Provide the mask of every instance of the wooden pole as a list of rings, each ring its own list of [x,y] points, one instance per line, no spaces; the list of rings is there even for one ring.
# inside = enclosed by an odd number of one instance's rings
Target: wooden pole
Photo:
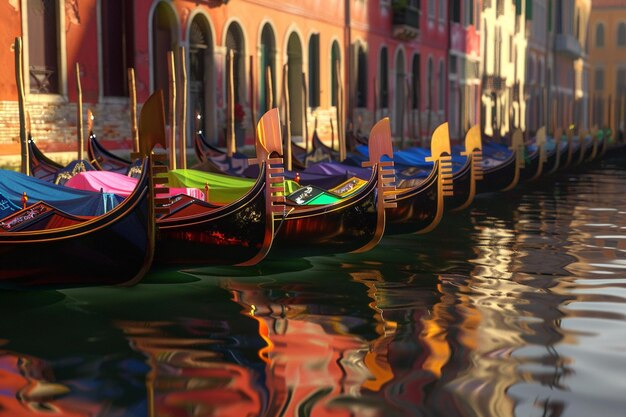
[[[302,72],[302,87],[303,95],[302,93],[303,109],[304,133],[305,144],[305,148],[308,153],[311,148],[310,145],[310,140],[308,130],[308,113],[307,109],[308,103],[308,94],[307,87],[306,76],[304,72]]]
[[[411,143],[414,141],[415,135],[414,114],[413,109],[413,102],[412,85],[410,79],[406,77],[405,82],[405,88],[407,92],[407,97],[406,106],[409,113],[408,122],[409,120],[409,134]]]
[[[80,69],[79,64],[77,61],[75,64],[76,77],[77,97],[77,159],[80,161],[84,159],[84,140],[83,127],[82,104],[82,90],[80,76]]]
[[[173,170],[177,168],[176,147],[176,76],[174,52],[172,51],[168,51],[168,65],[169,87],[169,96],[170,140],[170,150],[169,154],[170,164],[170,169]]]
[[[421,145],[421,80],[418,76],[418,79],[413,81],[415,85],[416,91],[416,97],[417,101],[416,105],[417,113],[417,127],[416,125],[418,144]]]
[[[607,119],[606,123],[606,127],[610,129],[611,127],[612,113],[613,109],[612,107],[613,101],[610,94],[609,95],[609,96],[606,101],[607,101],[608,106],[606,114]]]
[[[593,117],[594,104],[595,96],[590,94],[589,96],[588,117],[588,121],[587,123],[588,129],[590,132],[593,126],[594,126]]]
[[[331,116],[330,120],[331,138],[331,149],[334,149],[335,142],[334,127],[333,120]]]
[[[181,86],[182,94],[180,116],[180,165],[182,169],[187,169],[187,92],[187,81],[186,58],[185,50],[184,46],[179,48],[180,54]]]
[[[235,135],[235,129],[234,105],[235,107],[234,98],[234,52],[231,48],[228,52],[227,77],[227,129],[226,148],[228,157],[232,157],[236,150]]]
[[[344,161],[346,158],[345,127],[344,111],[345,101],[344,92],[343,79],[340,67],[340,63],[337,59],[335,69],[336,73],[337,85],[337,107],[338,111],[337,114],[339,149],[339,157],[340,161]]]
[[[374,77],[374,99],[373,120],[373,124],[377,123],[378,117],[378,111],[379,99],[378,82],[377,77]]]
[[[265,84],[266,92],[265,96],[266,102],[266,112],[274,107],[275,107],[273,95],[273,90],[272,71],[270,66],[267,66],[265,73]]]
[[[291,126],[290,103],[289,91],[288,78],[288,65],[287,63],[283,65],[283,100],[285,108],[285,121],[286,125],[285,128],[286,132],[285,137],[285,149],[286,169],[291,172],[292,168],[292,159],[291,136]]]
[[[255,83],[255,76],[256,72],[255,67],[255,63],[253,55],[250,55],[249,60],[249,84],[250,88],[249,101],[251,130],[254,133],[256,129],[256,105],[255,94],[256,90]]]
[[[139,151],[139,141],[137,121],[137,108],[136,89],[136,85],[134,68],[128,68],[128,84],[130,107],[131,134],[133,141],[133,152],[138,153]]]
[[[29,153],[28,148],[26,131],[25,108],[25,98],[23,74],[23,58],[22,39],[16,36],[14,45],[15,65],[15,73],[18,96],[19,126],[19,130],[21,154],[21,168],[20,170],[23,174],[30,175]]]

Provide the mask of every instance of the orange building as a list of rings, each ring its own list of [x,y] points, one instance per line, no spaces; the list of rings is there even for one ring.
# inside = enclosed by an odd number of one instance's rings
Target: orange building
[[[594,99],[593,116],[592,125],[600,126],[609,125],[613,128],[620,127],[623,131],[626,108],[626,40],[626,3],[621,0],[593,0],[590,21],[590,33],[589,52],[591,69],[590,86],[590,93]],[[611,120],[608,119],[609,101],[611,106]]]

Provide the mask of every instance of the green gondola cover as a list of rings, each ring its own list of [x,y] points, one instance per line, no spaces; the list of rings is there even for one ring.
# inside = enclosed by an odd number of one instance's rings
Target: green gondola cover
[[[204,191],[206,183],[209,187],[209,201],[216,203],[229,203],[235,201],[243,196],[252,187],[256,180],[247,178],[234,177],[226,175],[189,169],[170,170],[167,174],[159,174],[158,177],[168,177],[168,186],[176,188],[197,188]],[[298,188],[298,184],[292,181],[285,181],[286,192],[290,193]]]

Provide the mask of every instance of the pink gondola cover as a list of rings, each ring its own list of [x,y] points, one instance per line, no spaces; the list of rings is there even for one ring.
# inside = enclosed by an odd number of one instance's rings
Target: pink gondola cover
[[[118,173],[105,171],[89,171],[79,173],[75,175],[65,183],[65,186],[76,189],[99,192],[100,191],[126,197],[130,195],[134,189],[138,180]],[[194,188],[170,188],[170,195],[185,194],[203,200],[205,198],[204,194],[201,190]]]

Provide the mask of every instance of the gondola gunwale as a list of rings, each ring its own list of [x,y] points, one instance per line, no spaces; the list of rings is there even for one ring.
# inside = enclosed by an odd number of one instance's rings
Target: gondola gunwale
[[[29,242],[43,242],[48,241],[65,240],[77,236],[82,236],[102,229],[123,220],[126,214],[133,211],[142,201],[144,197],[149,191],[149,178],[147,174],[143,174],[132,193],[120,203],[109,211],[99,216],[95,216],[78,224],[68,226],[61,228],[37,230],[33,231],[20,231],[10,232],[0,231],[0,244],[3,237],[26,243]],[[28,235],[38,236],[41,235],[51,237],[26,240],[21,239],[28,239]],[[81,218],[81,216],[76,216],[55,208],[59,212],[70,217]],[[147,158],[143,164],[145,170],[149,165]],[[83,230],[78,233],[71,233],[78,229]]]
[[[215,207],[210,207],[211,211],[178,217],[174,217],[180,210],[195,202],[192,200],[183,207],[178,208],[174,211],[157,219],[157,227],[160,229],[167,229],[182,226],[178,223],[185,222],[184,226],[189,226],[198,225],[214,221],[233,214],[237,211],[244,209],[258,198],[259,194],[263,193],[268,185],[265,180],[265,175],[266,163],[263,162],[256,181],[250,189],[238,199],[232,202]],[[204,205],[203,201],[195,199],[198,204]],[[177,198],[172,196],[171,199]]]
[[[128,170],[131,164],[131,161],[127,160],[112,153],[105,148],[99,141],[93,132],[89,132],[87,143],[87,153],[90,163],[97,169],[101,171],[106,171],[102,165],[100,157],[106,157],[107,160],[112,161],[122,169]]]

